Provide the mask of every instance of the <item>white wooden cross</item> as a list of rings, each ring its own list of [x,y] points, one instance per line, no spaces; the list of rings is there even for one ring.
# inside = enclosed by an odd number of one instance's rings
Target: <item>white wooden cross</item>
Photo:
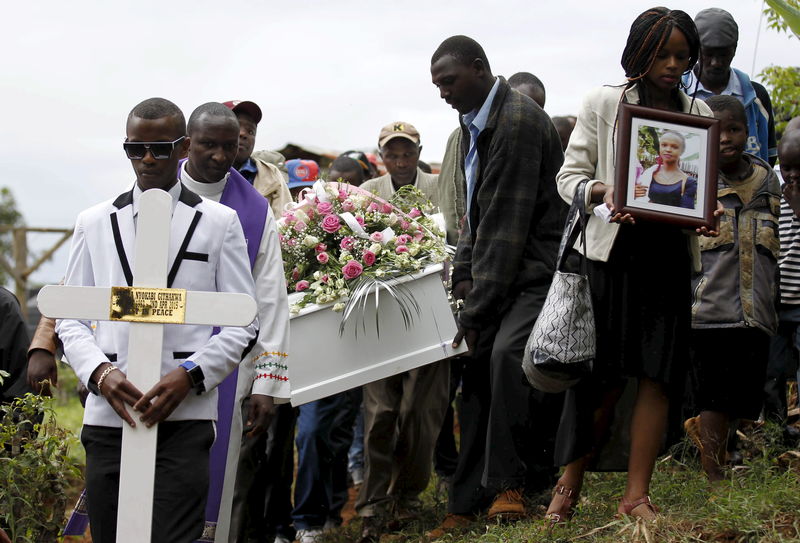
[[[157,424],[148,429],[143,423],[133,428],[123,423],[123,427],[117,532],[117,543],[138,543],[151,541],[157,430]],[[167,283],[169,239],[171,215],[171,196],[162,190],[147,190],[142,194],[138,214],[133,280],[133,287],[165,288]],[[43,287],[38,296],[39,310],[47,317],[97,321],[110,320],[111,287],[50,286]],[[184,324],[219,326],[247,326],[253,321],[257,310],[256,302],[247,294],[187,291]],[[143,392],[150,390],[161,378],[161,362],[164,319],[159,322],[130,322],[127,379]],[[134,417],[131,407],[127,406],[129,412]]]

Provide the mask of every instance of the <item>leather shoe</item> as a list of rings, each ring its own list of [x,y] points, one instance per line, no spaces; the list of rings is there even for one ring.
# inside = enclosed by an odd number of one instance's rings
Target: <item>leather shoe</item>
[[[425,534],[427,541],[435,541],[443,537],[447,534],[465,530],[471,526],[475,521],[475,517],[471,515],[463,515],[451,513],[448,513],[440,525]]]
[[[524,502],[522,489],[513,489],[501,492],[495,498],[487,514],[488,520],[510,520],[508,521],[518,520],[526,516],[526,510]]]

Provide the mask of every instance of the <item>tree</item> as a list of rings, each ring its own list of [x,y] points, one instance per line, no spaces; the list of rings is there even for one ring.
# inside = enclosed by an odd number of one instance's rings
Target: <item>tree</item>
[[[776,134],[780,136],[783,132],[788,121],[795,117],[800,115],[800,67],[786,67],[770,65],[762,70],[759,77],[763,84],[768,88],[773,108]]]
[[[770,65],[762,70],[758,77],[769,90],[772,103],[775,122],[776,135],[781,136],[789,120],[800,115],[800,67],[786,67]],[[764,8],[764,14],[767,18],[767,26],[775,31],[788,33],[790,38],[795,37],[800,38],[800,0],[766,0],[767,7]]]
[[[22,215],[17,209],[17,205],[12,193],[8,187],[0,187],[0,225],[18,226],[22,226],[24,223]],[[11,231],[0,232],[0,254],[11,255],[13,251],[13,235]],[[4,268],[0,268],[0,285],[6,284],[10,278]]]
[[[779,32],[787,32],[790,30],[796,37],[800,37],[800,0],[766,0],[767,5],[764,9],[764,14],[768,18],[767,26]]]

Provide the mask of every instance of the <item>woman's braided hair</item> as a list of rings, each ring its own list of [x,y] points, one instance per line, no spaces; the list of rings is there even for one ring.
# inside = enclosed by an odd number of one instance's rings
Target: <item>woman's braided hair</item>
[[[690,56],[687,72],[693,68],[699,58],[700,44],[699,34],[693,20],[688,14],[680,10],[670,10],[664,7],[654,7],[640,14],[634,21],[631,26],[627,42],[621,58],[621,64],[625,72],[629,86],[644,78],[651,68],[660,51],[669,38],[672,30],[677,28],[683,33],[689,46]],[[644,84],[639,86],[644,92],[639,95],[642,105],[648,105],[647,94]]]

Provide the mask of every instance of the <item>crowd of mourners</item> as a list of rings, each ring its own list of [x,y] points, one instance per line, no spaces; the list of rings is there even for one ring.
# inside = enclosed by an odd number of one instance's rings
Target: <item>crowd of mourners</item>
[[[421,135],[409,121],[394,121],[379,130],[376,155],[356,150],[344,152],[323,169],[318,162],[253,149],[263,111],[252,101],[211,102],[198,107],[188,118],[170,101],[153,97],[135,106],[127,118],[124,149],[137,177],[131,191],[82,212],[77,221],[64,284],[86,286],[131,285],[130,262],[141,193],[160,188],[173,196],[172,234],[177,237],[168,287],[251,293],[258,302],[258,323],[245,328],[175,327],[166,330],[162,378],[151,390],[140,390],[126,379],[128,324],[42,318],[30,342],[12,294],[2,289],[4,402],[29,391],[45,394],[59,381],[56,359],[62,354],[81,380],[86,411],[81,439],[86,450],[86,490],[71,520],[87,518],[94,542],[116,541],[122,425],[159,424],[153,541],[315,542],[339,527],[348,499],[360,519],[360,543],[377,542],[417,518],[432,477],[448,493],[446,517],[425,536],[432,542],[484,519],[506,522],[527,518],[537,497],[548,495],[547,520],[568,523],[581,493],[586,470],[627,471],[617,512],[652,521],[659,514],[649,495],[656,458],[686,433],[695,443],[710,486],[722,484],[739,457],[735,433],[741,420],[771,420],[782,426],[786,441],[798,442],[798,430],[787,423],[787,381],[796,379],[800,311],[800,121],[792,118],[778,135],[767,90],[731,65],[738,46],[738,24],[723,8],[703,9],[694,17],[658,6],[634,18],[621,59],[623,71],[587,94],[576,116],[548,117],[544,84],[530,72],[495,77],[483,47],[466,35],[446,38],[429,59],[431,79],[442,99],[459,113],[437,175],[420,159]],[[290,405],[292,364],[316,364],[289,358],[289,313],[276,221],[319,179],[349,183],[387,200],[404,185],[413,185],[443,212],[447,242],[456,248],[449,276],[458,305],[456,346],[466,341],[466,353],[296,407]],[[691,230],[618,212],[614,204],[620,105],[626,103],[718,120],[717,165],[715,227]],[[542,393],[525,380],[521,364],[528,337],[548,294],[569,207],[578,193],[587,218],[585,251],[596,327],[596,352],[591,373],[561,394]],[[655,143],[653,166],[640,168],[635,197],[661,205],[696,207],[699,179],[680,162],[687,145],[684,135],[666,129]],[[226,397],[234,398],[232,423],[213,425]],[[235,467],[227,479],[215,473],[214,462]],[[211,443],[236,453],[218,461]],[[242,394],[219,392],[226,380]],[[231,374],[241,358],[250,370]]]

